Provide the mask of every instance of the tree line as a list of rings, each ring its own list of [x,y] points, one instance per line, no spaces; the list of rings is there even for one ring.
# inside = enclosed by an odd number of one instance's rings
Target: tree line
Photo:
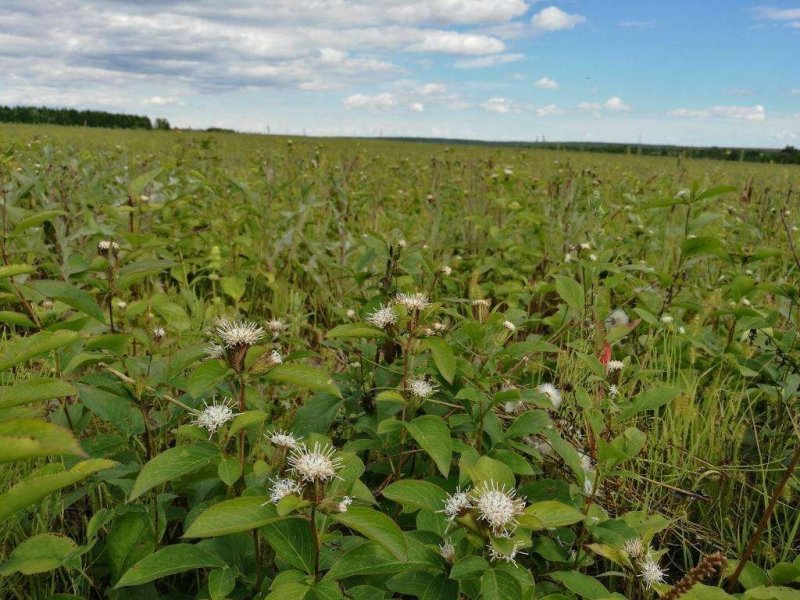
[[[72,108],[57,108],[30,106],[12,106],[0,105],[0,122],[39,124],[134,129],[171,129],[167,119],[159,118],[152,122],[149,117],[144,116],[93,110],[80,110]]]

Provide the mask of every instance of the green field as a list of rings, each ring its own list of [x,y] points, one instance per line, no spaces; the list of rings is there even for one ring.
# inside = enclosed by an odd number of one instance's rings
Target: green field
[[[800,293],[798,166],[354,139],[289,138],[223,133],[112,130],[0,125],[2,256],[0,271],[0,597],[27,599],[271,598],[573,599],[678,597],[670,588],[704,557],[719,551],[728,561],[696,582],[682,598],[780,600],[800,597],[800,478],[792,472],[800,437]]]

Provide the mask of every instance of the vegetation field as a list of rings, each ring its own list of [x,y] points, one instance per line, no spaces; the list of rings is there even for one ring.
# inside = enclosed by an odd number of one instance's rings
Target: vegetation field
[[[800,402],[800,271],[796,166],[481,146],[452,146],[394,141],[298,138],[174,131],[136,131],[4,125],[0,127],[0,328],[0,597],[11,599],[424,599],[789,599],[800,598]]]

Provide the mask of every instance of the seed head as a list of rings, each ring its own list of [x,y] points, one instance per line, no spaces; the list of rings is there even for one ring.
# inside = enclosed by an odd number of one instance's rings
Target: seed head
[[[159,341],[165,337],[166,333],[164,328],[162,327],[156,327],[152,329],[152,336],[155,341]]]
[[[503,327],[506,329],[510,332],[515,332],[517,328],[515,324],[512,322],[508,320],[507,320],[503,322]]]
[[[303,442],[294,449],[289,457],[288,462],[291,470],[301,481],[309,483],[316,482],[326,482],[336,476],[336,472],[341,466],[341,459],[333,456],[336,450],[331,446],[327,445],[323,446],[318,441],[312,448],[308,448]]]
[[[560,391],[553,384],[549,383],[543,383],[537,386],[537,391],[542,394],[548,397],[554,408],[554,409],[558,409],[562,402],[562,397]]]
[[[609,396],[613,398],[617,396],[619,392],[618,386],[615,384],[611,384],[609,387],[608,392]]]
[[[214,342],[210,342],[204,349],[204,351],[208,360],[211,360],[223,358],[225,355],[225,347],[222,345]]]
[[[625,326],[629,324],[630,320],[627,314],[624,310],[620,309],[616,309],[607,316],[604,321],[606,328],[609,328],[617,326]]]
[[[452,275],[452,269],[449,265],[445,265],[441,267],[441,271],[443,275],[448,276]]]
[[[487,523],[495,536],[507,537],[516,527],[516,517],[522,513],[525,507],[525,500],[516,496],[516,490],[507,490],[504,485],[499,487],[495,482],[485,483],[481,486],[472,490],[470,496],[474,506],[478,512],[479,518]]]
[[[267,322],[267,328],[273,336],[273,339],[278,337],[284,330],[286,326],[280,319],[272,319]]]

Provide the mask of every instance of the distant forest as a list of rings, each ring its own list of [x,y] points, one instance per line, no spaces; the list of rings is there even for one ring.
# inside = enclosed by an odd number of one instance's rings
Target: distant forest
[[[781,149],[718,147],[693,147],[669,145],[615,143],[595,142],[526,142],[522,141],[506,142],[435,138],[390,137],[385,139],[414,142],[450,144],[487,145],[496,146],[610,153],[635,155],[695,158],[780,164],[800,164],[800,149],[789,145]]]
[[[170,129],[169,122],[165,119],[157,119],[152,123],[149,117],[143,116],[92,110],[80,110],[68,108],[54,108],[30,106],[6,106],[0,105],[0,122],[78,126],[133,129]]]

